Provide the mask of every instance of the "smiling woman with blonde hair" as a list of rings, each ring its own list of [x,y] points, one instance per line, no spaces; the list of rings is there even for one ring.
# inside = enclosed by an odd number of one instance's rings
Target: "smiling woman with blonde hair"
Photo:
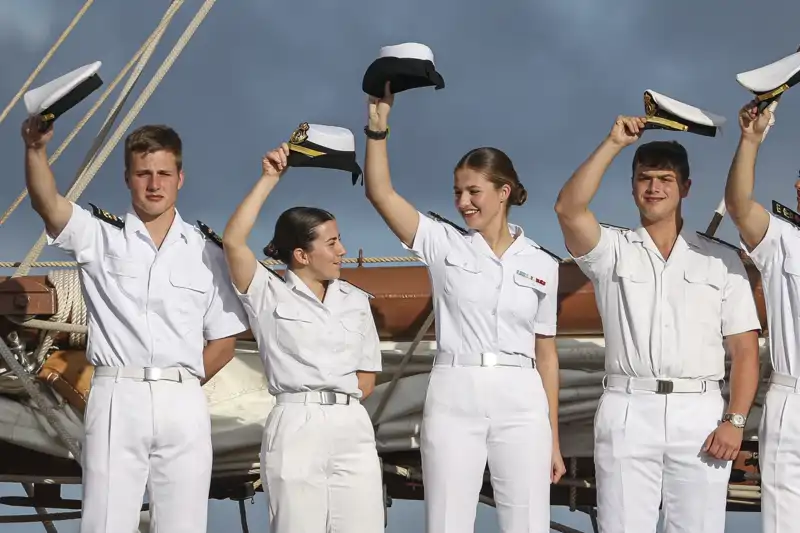
[[[423,216],[391,187],[387,149],[388,117],[393,101],[388,84],[383,99],[370,98],[365,168],[366,195],[400,241],[428,266],[432,284],[438,349],[426,396],[421,434],[427,533],[461,533],[473,530],[477,503],[488,459],[501,533],[549,532],[550,483],[558,480],[565,471],[559,448],[557,420],[558,400],[558,363],[555,345],[558,275],[559,262],[526,236],[520,227],[506,222],[510,205],[522,205],[528,197],[508,156],[499,149],[485,147],[471,150],[457,163],[454,174],[455,205],[469,229],[463,229],[437,216]]]

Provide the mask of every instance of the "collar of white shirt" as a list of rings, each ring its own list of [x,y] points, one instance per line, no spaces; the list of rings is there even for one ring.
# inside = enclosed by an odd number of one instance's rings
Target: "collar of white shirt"
[[[644,227],[640,226],[636,230],[626,233],[627,240],[631,243],[641,243],[643,247],[661,255],[650,235]],[[689,231],[684,227],[679,234],[674,246],[674,250],[679,250],[685,247],[692,248],[696,250],[702,249],[700,238],[696,233]]]
[[[152,239],[148,231],[143,222],[136,213],[132,205],[128,209],[125,219],[125,227],[124,229],[126,238],[130,239],[136,236],[147,239],[152,243]],[[188,243],[190,231],[190,226],[184,222],[176,207],[175,210],[175,216],[165,239],[162,245],[162,249],[179,238]]]

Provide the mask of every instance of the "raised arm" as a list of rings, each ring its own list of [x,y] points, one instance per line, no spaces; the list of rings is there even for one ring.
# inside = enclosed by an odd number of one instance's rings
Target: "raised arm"
[[[364,173],[366,196],[392,231],[404,245],[411,248],[419,223],[419,214],[417,209],[396,192],[391,184],[386,138],[379,140],[368,138],[366,144],[365,166]],[[378,99],[369,97],[369,112],[368,129],[377,133],[386,132],[388,128],[388,118],[394,99],[387,81],[384,98]]]
[[[258,263],[255,255],[246,243],[263,204],[287,168],[287,160],[289,153],[288,144],[284,143],[280,147],[268,153],[262,160],[262,175],[245,198],[239,205],[229,220],[222,237],[225,256],[232,282],[240,293],[246,293],[254,276]]]
[[[25,174],[27,187],[33,209],[40,215],[44,222],[47,233],[54,238],[58,236],[66,226],[72,214],[72,204],[58,192],[54,176],[49,165],[46,148],[47,144],[53,137],[53,130],[52,125],[44,134],[38,130],[40,122],[38,116],[33,116],[23,122],[21,132],[25,147]]]
[[[756,104],[751,102],[740,110],[739,117],[741,136],[729,172],[725,192],[726,208],[738,230],[745,245],[752,250],[762,241],[769,227],[770,219],[768,212],[752,198],[754,187],[756,158],[766,129],[772,117],[771,111],[767,109],[759,115]]]
[[[627,146],[638,140],[645,125],[644,119],[637,117],[625,117],[619,116],[616,121],[609,135],[576,171],[560,191],[555,208],[567,248],[574,257],[580,257],[592,251],[600,241],[601,229],[594,215],[589,209],[589,205],[597,191],[603,176],[615,157]]]

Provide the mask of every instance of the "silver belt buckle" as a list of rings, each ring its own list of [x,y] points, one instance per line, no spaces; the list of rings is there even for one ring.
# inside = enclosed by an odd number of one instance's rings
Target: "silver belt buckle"
[[[334,392],[328,391],[322,391],[318,394],[320,394],[320,405],[334,405],[336,402],[336,396]]]
[[[657,382],[656,393],[659,394],[669,394],[673,392],[674,388],[674,382],[669,380],[665,380],[657,379],[656,382]]]
[[[485,352],[481,354],[481,366],[486,367],[493,367],[497,365],[498,361],[498,357],[496,353],[492,352]]]
[[[144,367],[144,381],[148,382],[151,381],[159,381],[162,376],[162,369],[154,367]]]

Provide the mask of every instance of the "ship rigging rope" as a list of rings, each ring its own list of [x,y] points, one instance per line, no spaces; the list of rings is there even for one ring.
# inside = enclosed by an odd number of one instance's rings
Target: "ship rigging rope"
[[[27,90],[34,80],[59,48],[82,18],[89,8],[94,2],[94,0],[87,0],[68,26],[53,45],[34,70],[25,81],[22,86],[0,115],[0,123],[2,123],[12,109]]]
[[[147,57],[139,61],[142,56],[149,47],[153,48],[163,34],[164,30],[184,0],[173,0],[158,27],[151,34],[135,54],[117,75],[101,95],[53,154],[49,157],[48,164],[52,166],[72,141],[98,110],[137,61],[142,68],[147,61]],[[134,72],[122,92],[122,96],[109,113],[104,126],[109,123],[111,117],[116,118],[121,107],[141,73],[141,68]],[[0,225],[4,224],[10,216],[19,206],[29,193],[26,187],[22,191],[0,218]],[[85,164],[77,174],[79,176],[85,166]],[[89,152],[93,156],[96,148]],[[97,139],[102,138],[99,133]]]
[[[77,199],[105,161],[112,150],[138,114],[209,12],[217,0],[205,0],[188,26],[124,119],[98,156],[91,159],[91,164],[79,177],[67,197],[73,201]],[[8,367],[18,378],[33,402],[43,413],[76,462],[81,463],[81,448],[78,442],[70,435],[57,415],[49,398],[42,393],[37,384],[16,359],[2,338],[0,336],[0,355]],[[44,232],[39,241],[30,251],[12,277],[25,276],[43,248],[46,240]],[[36,320],[41,324],[33,325],[30,320],[26,324],[44,329],[44,325],[57,324]],[[79,325],[58,323],[61,326],[81,327]],[[171,3],[168,12],[173,9],[175,3],[183,3],[181,1]],[[111,124],[107,123],[104,128]]]

